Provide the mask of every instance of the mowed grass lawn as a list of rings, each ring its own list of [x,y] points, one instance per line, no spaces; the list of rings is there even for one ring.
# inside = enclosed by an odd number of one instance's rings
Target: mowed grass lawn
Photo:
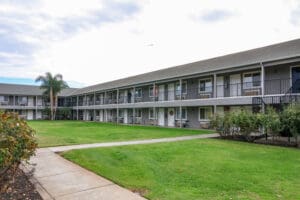
[[[177,200],[210,199],[253,199],[257,200],[274,199],[295,200],[300,198],[300,151],[295,149],[284,148],[229,141],[214,139],[200,139],[196,140],[180,142],[143,145],[76,150],[63,153],[64,157],[90,170],[134,191],[139,191],[146,197],[153,200]]]
[[[64,145],[82,144],[103,142],[118,141],[122,141],[142,139],[160,138],[167,137],[172,137],[190,135],[201,134],[214,133],[210,130],[193,130],[174,128],[172,129],[168,128],[156,127],[142,126],[120,125],[113,124],[107,123],[89,122],[75,121],[28,121],[28,123],[32,128],[36,130],[36,136],[38,141],[39,147],[59,146]]]

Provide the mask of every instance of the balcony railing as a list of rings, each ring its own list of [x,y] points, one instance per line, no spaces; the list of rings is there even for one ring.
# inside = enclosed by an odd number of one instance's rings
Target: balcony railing
[[[180,89],[165,90],[161,91],[157,90],[151,95],[149,95],[149,91],[142,91],[142,94],[138,96],[130,94],[122,94],[119,99],[110,97],[98,99],[94,102],[95,101],[79,101],[79,106],[86,106],[108,104],[122,104],[135,103],[146,102],[165,101],[188,100],[199,99],[220,98],[235,97],[260,96],[262,93],[262,86],[261,81],[253,81],[251,82],[245,82],[222,84],[217,83],[216,87],[212,86],[200,87],[197,85],[188,85],[188,89],[187,87],[181,95]],[[264,85],[264,94],[267,95],[285,94],[292,84],[291,79],[274,79],[270,80],[265,80]]]

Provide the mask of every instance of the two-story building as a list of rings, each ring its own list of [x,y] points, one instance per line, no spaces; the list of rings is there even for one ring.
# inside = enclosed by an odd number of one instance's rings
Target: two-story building
[[[140,124],[173,127],[207,128],[210,116],[214,113],[221,113],[238,110],[242,107],[256,112],[262,111],[266,105],[280,106],[298,100],[298,94],[300,90],[300,39],[282,43],[196,62],[160,70],[79,89],[69,89],[62,92],[61,96],[69,102],[68,106],[72,107],[72,119],[77,120],[83,120],[105,122],[113,122],[129,124]],[[40,118],[38,103],[41,92],[27,90],[26,94],[15,91],[12,87],[16,88],[24,86],[10,86],[4,84],[0,85],[0,109],[13,109],[5,103],[14,102],[14,110],[19,111],[24,103],[34,105],[32,113],[28,116],[29,109],[25,109],[27,113],[27,119],[36,119]]]

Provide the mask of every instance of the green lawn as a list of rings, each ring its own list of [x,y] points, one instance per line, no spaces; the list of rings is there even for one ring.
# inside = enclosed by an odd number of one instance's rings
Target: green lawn
[[[167,200],[220,199],[276,199],[293,200],[300,199],[300,151],[295,149],[284,148],[229,141],[213,139],[202,139],[189,141],[170,143],[103,148],[76,150],[63,153],[64,157],[71,160],[88,169],[132,190],[142,192],[146,198],[156,200]]]
[[[117,141],[121,141],[143,139],[158,138],[179,136],[211,133],[214,131],[206,130],[191,130],[175,128],[174,129],[157,127],[141,126],[120,125],[105,123],[90,122],[74,121],[28,121],[29,125],[36,130],[37,134],[36,134],[39,146],[39,147],[56,146],[78,144],[95,143],[100,142]]]

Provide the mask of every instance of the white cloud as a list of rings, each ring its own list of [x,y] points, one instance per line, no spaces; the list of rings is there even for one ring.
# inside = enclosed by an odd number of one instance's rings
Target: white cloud
[[[190,0],[184,1],[176,0],[172,1],[164,0],[158,1],[150,0],[128,1],[138,5],[139,10],[126,18],[117,16],[117,20],[104,20],[105,16],[110,15],[118,9],[105,6],[105,1],[96,0],[90,1],[53,0],[51,1],[43,1],[38,5],[43,15],[39,13],[23,22],[32,27],[35,34],[24,34],[21,39],[39,45],[30,55],[32,62],[29,66],[19,69],[13,72],[7,68],[1,76],[24,76],[32,78],[38,74],[50,71],[63,74],[66,80],[74,80],[88,84],[98,83],[163,68],[207,58],[257,47],[300,37],[300,28],[290,23],[291,13],[298,1],[287,0],[245,1],[229,0],[225,3],[215,0]],[[58,23],[70,18],[75,19],[67,22],[77,23],[76,19],[92,20],[93,23],[82,26],[74,31],[72,26],[70,32],[66,32]],[[206,20],[197,20],[202,16],[213,11],[217,11],[222,14],[233,14],[228,17],[224,15],[218,16],[218,23],[211,23]],[[90,16],[91,11],[102,11],[108,9],[100,15],[95,15],[106,22],[95,24],[95,18]],[[126,9],[130,12],[131,7],[121,7],[120,9]],[[23,12],[27,12],[20,8],[12,7]],[[126,12],[120,14],[126,16]],[[197,16],[196,20],[192,16]],[[227,17],[224,21],[222,17]]]

